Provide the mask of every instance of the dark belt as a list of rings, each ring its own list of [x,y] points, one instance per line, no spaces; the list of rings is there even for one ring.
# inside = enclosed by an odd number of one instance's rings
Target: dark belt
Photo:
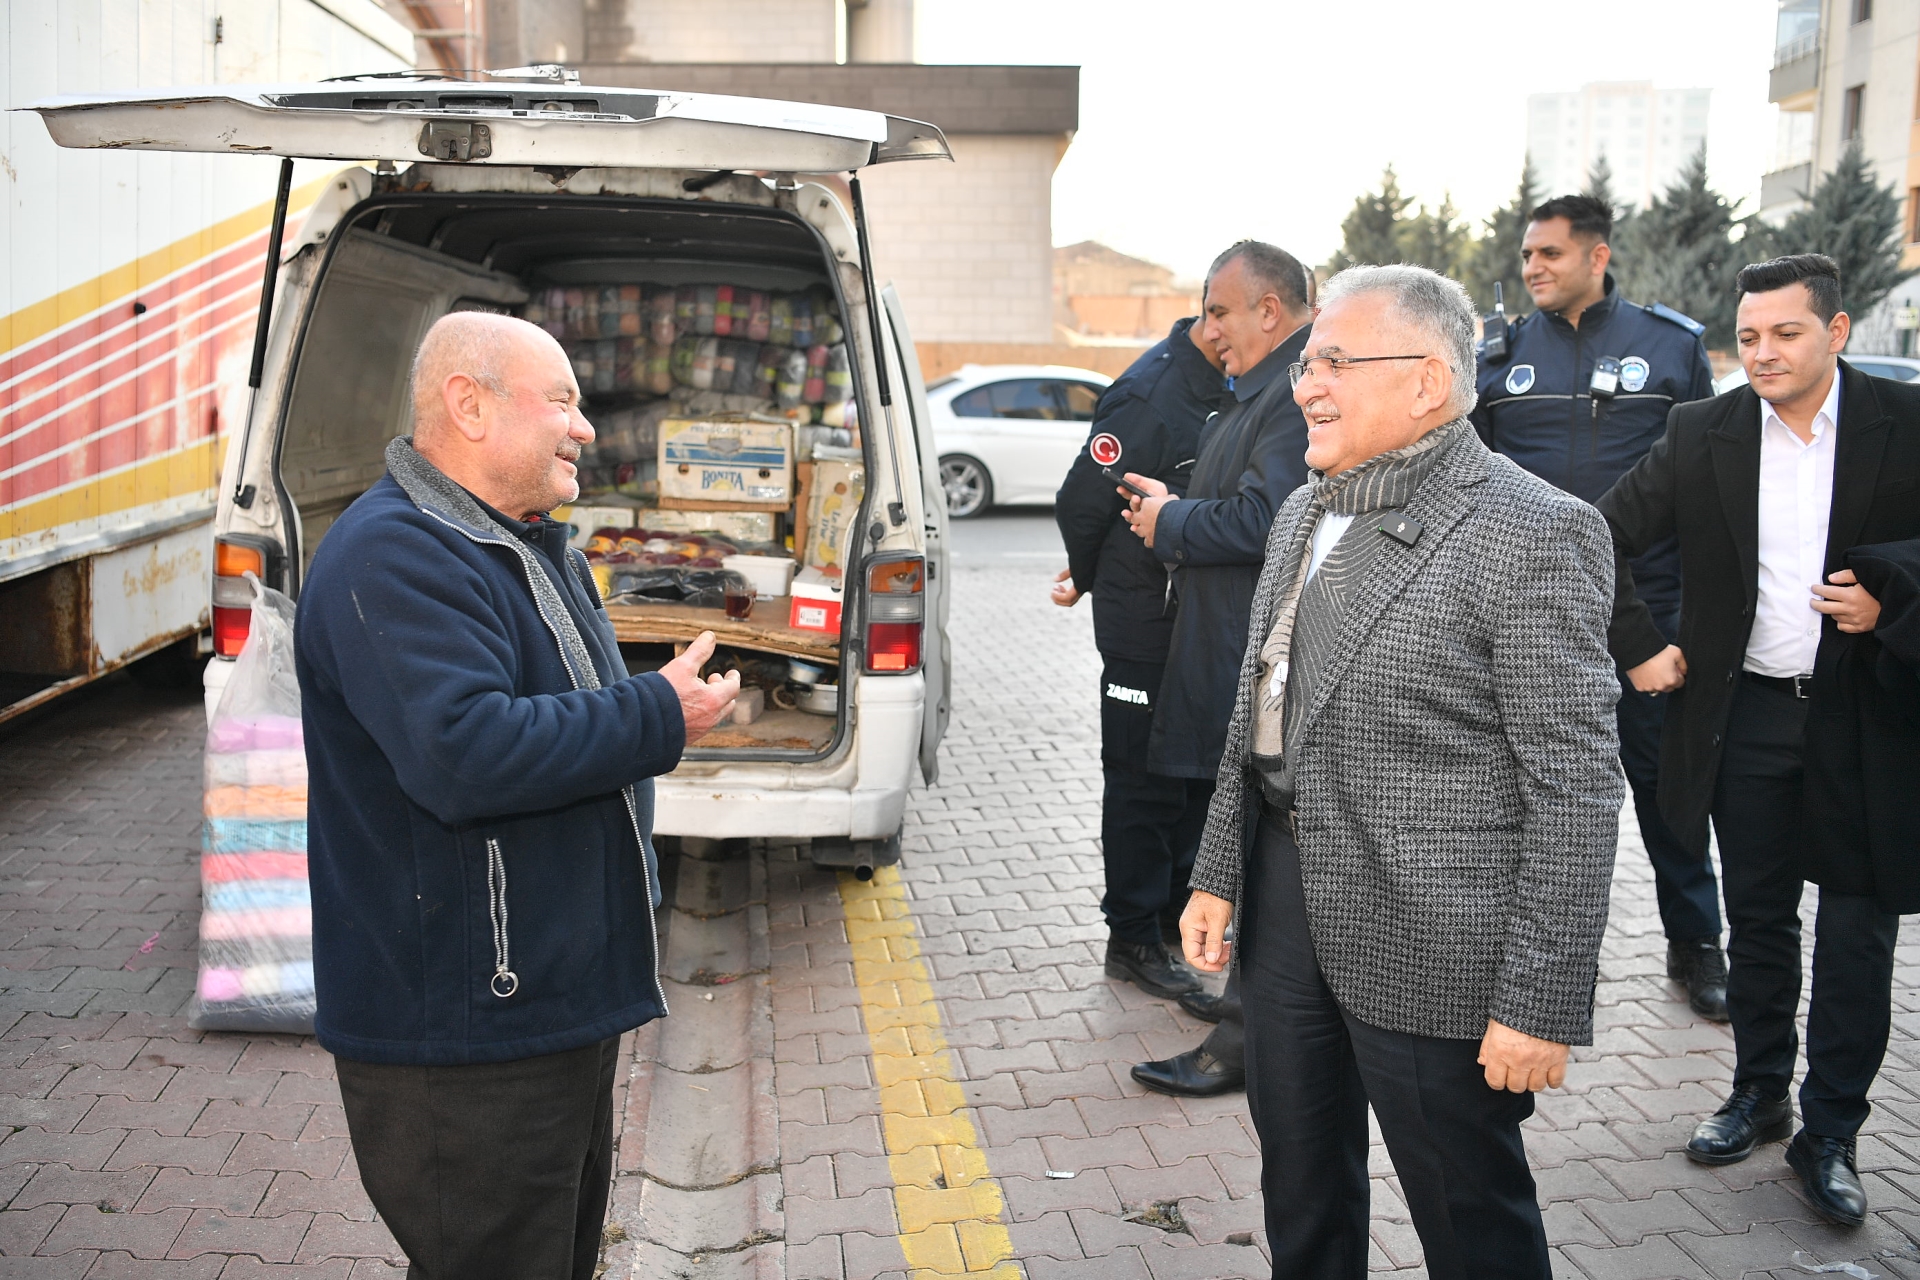
[[[1263,795],[1259,799],[1259,810],[1262,816],[1281,824],[1292,838],[1297,842],[1297,809],[1282,809]]]
[[[1798,700],[1806,700],[1810,698],[1812,675],[1798,675],[1791,677],[1769,676],[1745,670],[1743,674],[1746,680],[1755,684],[1782,692]]]

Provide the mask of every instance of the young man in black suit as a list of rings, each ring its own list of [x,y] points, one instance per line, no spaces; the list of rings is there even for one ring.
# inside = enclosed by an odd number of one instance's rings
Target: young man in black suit
[[[1820,884],[1801,1128],[1787,1152],[1816,1210],[1843,1225],[1863,1222],[1867,1200],[1854,1166],[1854,1144],[1887,1043],[1898,912],[1920,910],[1909,799],[1883,794],[1844,823],[1824,799],[1837,741],[1872,758],[1853,766],[1883,777],[1920,772],[1920,724],[1892,720],[1862,683],[1875,680],[1879,603],[1847,566],[1850,550],[1920,536],[1920,388],[1863,375],[1838,358],[1849,334],[1837,265],[1821,254],[1802,254],[1742,269],[1736,337],[1749,386],[1672,410],[1664,438],[1598,502],[1617,541],[1617,600],[1609,645],[1638,690],[1671,697],[1662,747],[1661,810],[1682,841],[1701,841],[1710,816],[1718,838],[1730,931],[1728,1003],[1737,1048],[1733,1090],[1726,1104],[1697,1127],[1686,1151],[1699,1163],[1732,1163],[1790,1132],[1801,962],[1799,904],[1805,878]],[[1626,559],[1677,533],[1686,587],[1678,645],[1667,642],[1636,595]]]

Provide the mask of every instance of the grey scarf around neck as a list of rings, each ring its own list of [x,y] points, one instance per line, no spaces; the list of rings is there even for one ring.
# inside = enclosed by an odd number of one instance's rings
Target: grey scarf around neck
[[[426,513],[439,519],[471,539],[509,547],[520,559],[536,606],[553,635],[578,688],[596,689],[602,686],[587,647],[572,616],[547,573],[525,542],[495,521],[470,493],[419,454],[408,436],[389,441],[385,454],[388,471],[411,500]]]
[[[1464,417],[1437,428],[1410,445],[1377,456],[1336,475],[1310,474],[1311,497],[1289,541],[1273,624],[1263,645],[1251,757],[1269,797],[1289,807],[1292,800],[1291,756],[1299,714],[1309,705],[1325,661],[1332,650],[1348,603],[1383,548],[1384,537],[1373,522],[1359,517],[1404,507],[1455,442],[1473,429]],[[1311,577],[1307,576],[1314,531],[1328,513],[1357,517]]]

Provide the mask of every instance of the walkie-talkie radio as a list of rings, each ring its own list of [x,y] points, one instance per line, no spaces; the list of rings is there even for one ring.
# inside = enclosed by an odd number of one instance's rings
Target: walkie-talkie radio
[[[1504,308],[1502,283],[1495,281],[1494,286],[1494,309],[1492,315],[1486,318],[1483,326],[1482,357],[1488,364],[1497,363],[1505,359],[1509,350],[1509,323]]]

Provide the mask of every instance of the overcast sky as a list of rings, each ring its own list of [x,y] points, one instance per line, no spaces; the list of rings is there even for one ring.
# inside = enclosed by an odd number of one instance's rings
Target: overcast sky
[[[1385,164],[1394,164],[1404,191],[1435,204],[1448,190],[1463,213],[1477,220],[1512,197],[1524,153],[1526,95],[1574,89],[1591,80],[1651,80],[1658,88],[1710,88],[1709,168],[1716,185],[1750,211],[1773,155],[1775,110],[1766,100],[1777,0],[1608,0],[1590,5],[1537,0],[1350,0],[1312,5],[1261,0],[918,0],[918,55],[925,62],[1078,64],[1082,69],[1079,131],[1055,175],[1053,225],[1057,245],[1092,238],[1198,277],[1216,250],[1245,235],[1270,240],[1317,264],[1338,247],[1340,222],[1358,193],[1375,185]]]

